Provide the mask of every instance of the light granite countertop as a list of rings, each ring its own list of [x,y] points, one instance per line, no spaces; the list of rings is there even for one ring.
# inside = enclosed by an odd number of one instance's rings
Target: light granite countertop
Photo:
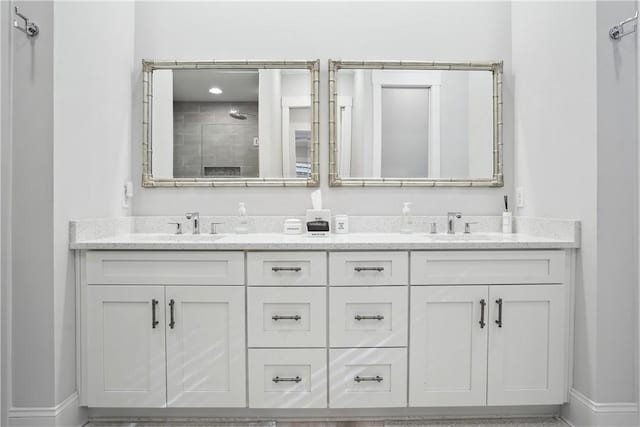
[[[304,235],[287,235],[275,233],[221,234],[216,235],[204,234],[197,235],[187,234],[180,235],[145,233],[134,233],[72,243],[71,249],[98,250],[400,250],[445,249],[563,249],[578,247],[577,242],[522,234],[482,233],[467,235],[462,234],[450,235],[433,235],[421,233],[408,234],[392,233],[356,233],[340,235],[333,234],[326,237],[315,237]]]
[[[314,237],[306,234],[286,235],[280,232],[285,217],[250,217],[249,234],[232,234],[235,218],[201,216],[202,234],[194,235],[189,224],[185,225],[185,233],[181,235],[172,234],[174,227],[167,223],[179,221],[182,217],[132,217],[80,220],[70,222],[69,249],[82,250],[367,250],[508,249],[567,249],[580,247],[580,222],[575,220],[562,220],[539,218],[514,217],[514,234],[504,234],[500,232],[500,217],[467,217],[467,221],[474,221],[472,234],[462,234],[459,229],[462,224],[458,223],[455,235],[426,233],[429,223],[436,222],[440,231],[444,230],[446,217],[415,217],[415,232],[411,234],[398,233],[400,225],[397,217],[350,217],[351,234],[331,234],[326,237]],[[211,235],[207,226],[210,221],[227,224],[220,229],[221,234]]]

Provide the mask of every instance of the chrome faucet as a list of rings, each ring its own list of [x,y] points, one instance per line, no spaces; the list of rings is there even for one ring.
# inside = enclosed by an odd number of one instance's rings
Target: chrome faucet
[[[458,219],[462,217],[462,213],[460,212],[448,212],[447,215],[447,234],[453,234],[455,233],[454,226],[454,222],[455,218],[459,218]]]
[[[199,212],[191,212],[185,214],[187,220],[192,220],[193,222],[193,234],[200,234],[200,225]]]

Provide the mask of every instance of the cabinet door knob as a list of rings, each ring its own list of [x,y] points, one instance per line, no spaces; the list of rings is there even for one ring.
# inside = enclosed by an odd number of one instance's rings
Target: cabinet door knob
[[[486,301],[483,299],[480,300],[481,310],[481,314],[479,323],[481,329],[485,327],[486,323],[485,322],[485,313]]]

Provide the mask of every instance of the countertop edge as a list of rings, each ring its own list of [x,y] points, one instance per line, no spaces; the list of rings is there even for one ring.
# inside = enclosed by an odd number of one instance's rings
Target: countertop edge
[[[575,242],[564,241],[544,242],[440,242],[416,243],[382,243],[378,244],[368,243],[339,243],[333,242],[299,243],[288,242],[276,243],[235,243],[189,242],[170,243],[160,242],[88,242],[75,242],[70,245],[70,249],[75,250],[198,250],[221,251],[282,250],[385,250],[478,250],[521,249],[579,249],[579,244]]]

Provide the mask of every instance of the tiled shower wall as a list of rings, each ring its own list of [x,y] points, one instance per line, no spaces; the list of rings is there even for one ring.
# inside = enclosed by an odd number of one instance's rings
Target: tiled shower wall
[[[251,177],[259,177],[258,147],[253,145],[254,140],[258,135],[258,102],[242,102],[238,103],[220,102],[174,102],[174,177],[236,176]],[[229,116],[230,109],[235,109],[247,114],[247,120],[238,120]]]

